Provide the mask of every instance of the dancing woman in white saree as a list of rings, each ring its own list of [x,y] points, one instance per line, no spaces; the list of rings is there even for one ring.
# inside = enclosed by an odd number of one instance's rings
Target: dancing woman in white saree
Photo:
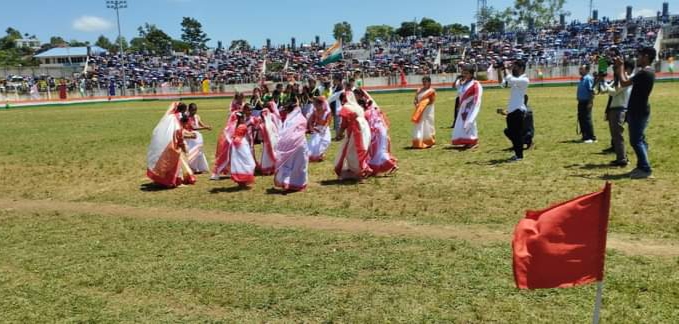
[[[435,89],[431,87],[431,79],[425,76],[422,80],[423,86],[417,93],[414,101],[415,107],[411,120],[414,124],[412,135],[412,148],[417,149],[422,149],[429,148],[435,145],[435,105],[436,93]]]

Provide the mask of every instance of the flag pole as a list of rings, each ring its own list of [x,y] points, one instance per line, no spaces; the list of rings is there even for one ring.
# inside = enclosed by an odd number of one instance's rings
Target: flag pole
[[[600,316],[600,312],[602,301],[602,299],[603,281],[598,281],[597,284],[597,290],[596,294],[594,311],[593,316],[592,323],[594,324],[598,324],[599,322]]]

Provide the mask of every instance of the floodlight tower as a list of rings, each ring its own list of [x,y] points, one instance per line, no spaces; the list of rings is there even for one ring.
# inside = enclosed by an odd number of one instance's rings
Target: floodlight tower
[[[593,0],[590,0],[589,3],[589,15],[588,20],[594,19],[593,18]]]
[[[487,0],[477,0],[477,28],[482,29],[485,24],[486,17],[487,13]]]
[[[121,34],[120,16],[119,13],[120,9],[124,9],[127,8],[127,0],[106,0],[107,8],[112,9],[116,11],[117,22],[118,34],[119,45],[119,49],[121,60],[121,67],[122,71],[123,85],[121,89],[121,95],[125,97],[127,84],[125,66],[125,59],[123,45],[123,40]]]

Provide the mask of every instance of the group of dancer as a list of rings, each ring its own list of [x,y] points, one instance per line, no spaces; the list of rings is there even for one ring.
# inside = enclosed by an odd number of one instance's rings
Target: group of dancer
[[[498,113],[506,116],[507,126],[504,133],[512,143],[512,149],[515,153],[508,161],[519,161],[523,159],[523,150],[533,145],[533,136],[534,130],[532,112],[528,107],[528,99],[526,92],[530,81],[525,74],[525,63],[519,60],[505,66],[502,86],[511,88],[510,98],[506,109],[499,109]],[[461,73],[454,85],[457,90],[452,128],[451,143],[453,147],[463,150],[476,148],[479,144],[479,135],[476,121],[481,108],[483,92],[483,88],[480,82],[475,79],[475,66],[467,64],[462,66]],[[418,89],[414,101],[415,108],[411,120],[414,124],[412,135],[412,149],[424,149],[433,147],[436,143],[435,134],[435,107],[436,91],[432,87],[430,78],[425,76],[422,80],[423,87]]]
[[[474,78],[475,68],[471,65],[465,65],[462,70],[460,77],[456,80],[455,85],[458,92],[453,120],[451,144],[462,149],[474,148],[478,146],[478,132],[476,119],[480,111],[483,91],[481,84]],[[414,124],[412,138],[412,149],[424,149],[433,147],[436,143],[435,134],[435,109],[436,91],[431,85],[430,77],[424,77],[422,81],[423,87],[417,91],[414,101],[415,108],[411,120]]]
[[[293,90],[282,99],[281,92],[271,94],[265,89],[255,89],[250,102],[246,102],[243,93],[236,94],[229,110],[224,128],[219,132],[213,168],[210,169],[205,155],[201,130],[212,130],[199,118],[196,104],[173,103],[154,130],[147,157],[147,176],[156,184],[170,188],[196,183],[196,174],[211,172],[211,180],[229,178],[243,188],[248,188],[255,183],[255,175],[272,176],[275,187],[287,192],[305,190],[308,183],[308,164],[324,161],[332,140],[331,127],[337,124],[335,140],[341,141],[334,165],[334,170],[340,180],[354,179],[360,181],[371,176],[392,173],[398,169],[397,161],[391,153],[388,118],[367,91],[355,87],[353,82],[347,81],[342,88],[328,89],[311,81],[304,91]],[[260,154],[256,154],[256,144],[261,144]]]

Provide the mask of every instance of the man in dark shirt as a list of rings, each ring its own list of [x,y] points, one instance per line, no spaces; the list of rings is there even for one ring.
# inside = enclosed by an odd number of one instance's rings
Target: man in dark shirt
[[[655,79],[655,74],[651,66],[656,57],[656,50],[652,47],[644,47],[639,50],[637,54],[637,61],[638,69],[634,76],[630,78],[624,72],[624,65],[622,57],[617,57],[614,61],[617,74],[620,78],[620,83],[622,87],[632,85],[632,89],[628,105],[627,118],[629,133],[630,143],[634,150],[637,157],[637,166],[630,174],[631,179],[644,179],[652,176],[652,170],[648,156],[648,146],[645,136],[645,132],[650,116],[650,109],[649,98],[652,91]]]

